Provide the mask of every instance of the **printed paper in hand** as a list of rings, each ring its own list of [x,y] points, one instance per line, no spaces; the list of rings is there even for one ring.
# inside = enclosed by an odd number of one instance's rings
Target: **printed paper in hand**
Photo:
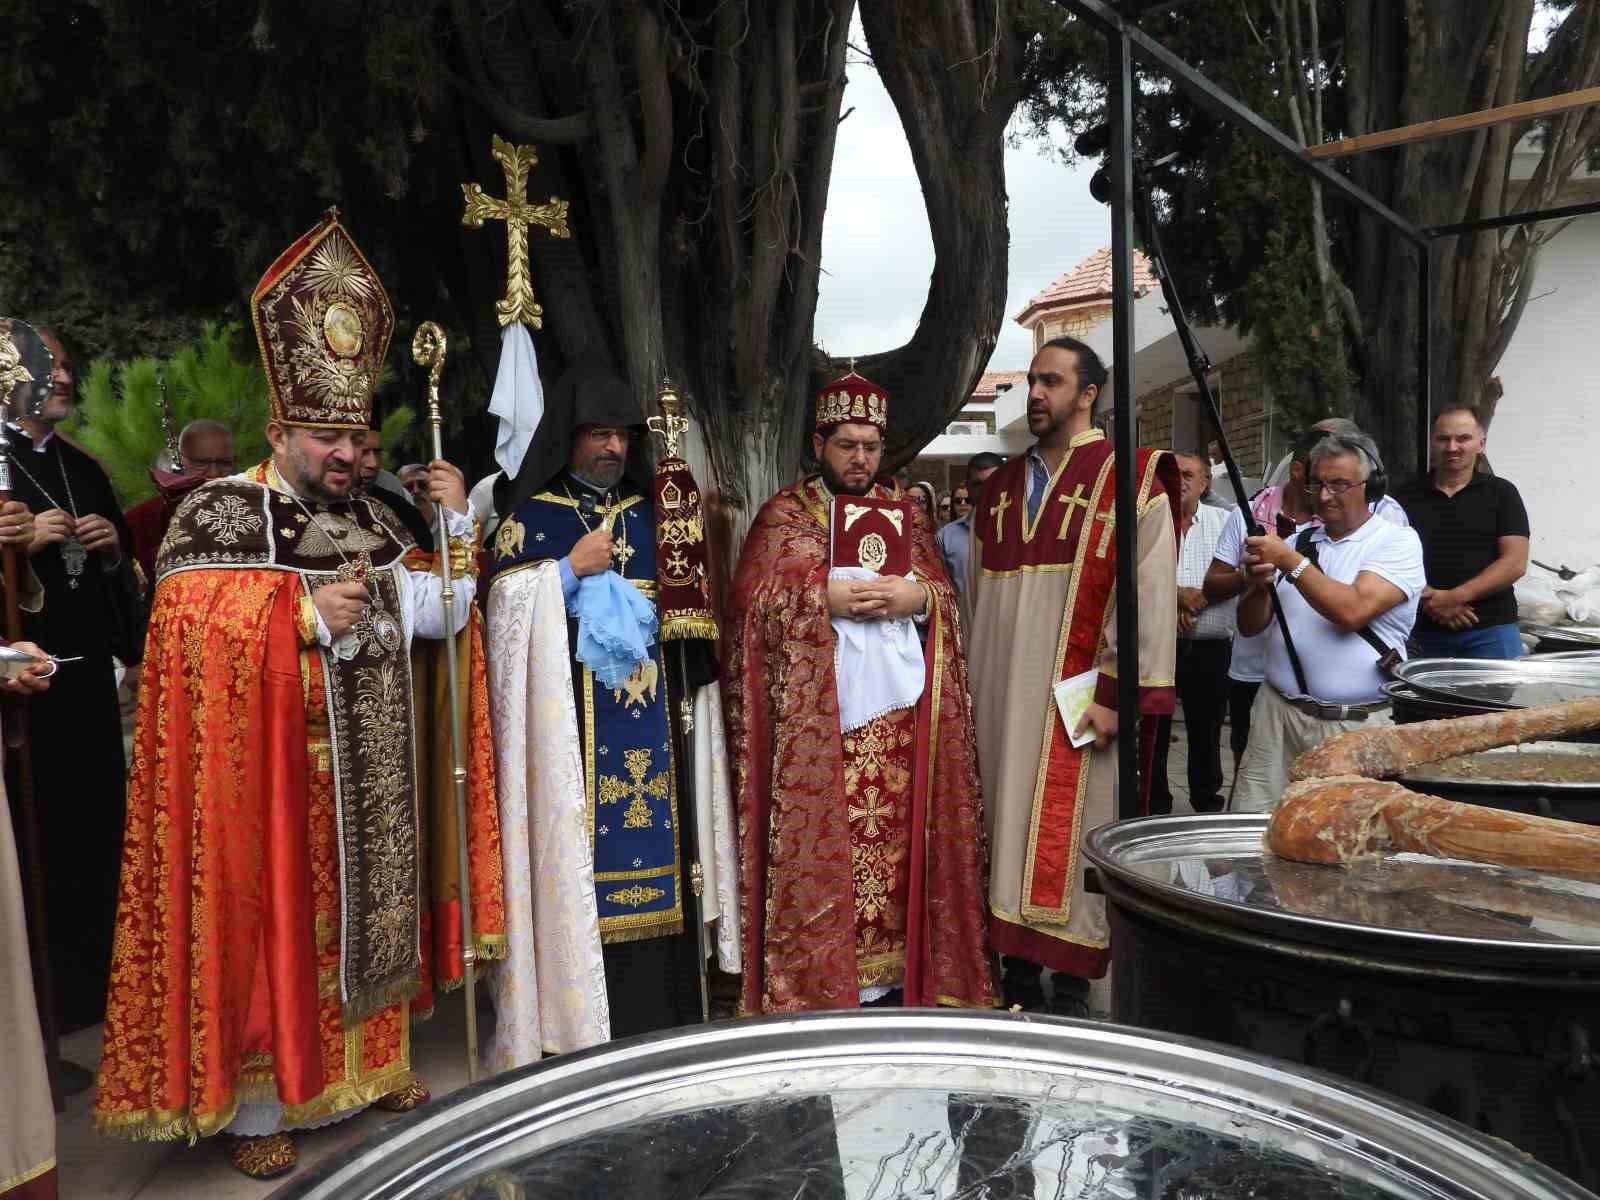
[[[1081,735],[1073,734],[1094,696],[1099,671],[1092,669],[1062,680],[1054,686],[1054,697],[1069,740],[1074,747],[1081,747],[1094,741],[1093,727],[1086,727]]]

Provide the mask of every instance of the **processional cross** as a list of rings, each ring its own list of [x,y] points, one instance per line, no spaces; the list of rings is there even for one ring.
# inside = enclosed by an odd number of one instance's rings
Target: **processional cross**
[[[462,183],[466,208],[461,223],[468,228],[481,228],[485,220],[504,220],[507,226],[508,268],[506,295],[495,305],[499,324],[505,327],[518,320],[535,329],[542,328],[542,306],[536,302],[529,272],[527,238],[529,226],[548,230],[551,236],[565,239],[571,237],[566,218],[570,202],[552,196],[547,204],[528,203],[526,189],[530,169],[539,161],[533,145],[513,145],[496,134],[492,140],[492,155],[501,165],[506,179],[506,200],[489,197],[478,183]]]

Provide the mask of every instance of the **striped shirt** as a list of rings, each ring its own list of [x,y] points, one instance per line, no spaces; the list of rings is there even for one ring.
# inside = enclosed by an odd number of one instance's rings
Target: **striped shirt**
[[[1202,588],[1207,569],[1215,556],[1219,540],[1233,510],[1202,504],[1197,507],[1195,516],[1186,533],[1182,533],[1177,571],[1177,583],[1180,588]],[[1179,636],[1197,639],[1227,639],[1234,635],[1236,624],[1237,598],[1206,607],[1200,614],[1192,631]]]

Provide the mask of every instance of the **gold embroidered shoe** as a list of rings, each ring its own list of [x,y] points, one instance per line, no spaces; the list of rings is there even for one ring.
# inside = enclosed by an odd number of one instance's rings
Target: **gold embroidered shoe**
[[[431,1092],[418,1080],[414,1078],[409,1084],[376,1100],[372,1107],[391,1113],[407,1113],[431,1099]]]
[[[271,1180],[291,1172],[297,1164],[297,1152],[289,1135],[280,1133],[266,1136],[252,1137],[229,1137],[229,1153],[234,1166],[243,1174],[255,1180]]]

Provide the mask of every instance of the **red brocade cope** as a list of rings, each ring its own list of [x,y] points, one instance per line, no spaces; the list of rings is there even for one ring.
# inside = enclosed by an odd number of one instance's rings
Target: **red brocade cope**
[[[284,1126],[301,1125],[374,1100],[410,1082],[407,1005],[397,1002],[346,1028],[339,999],[340,909],[339,862],[326,696],[314,648],[304,649],[296,622],[301,580],[293,573],[269,569],[184,571],[162,581],[152,613],[131,774],[112,971],[94,1120],[101,1133],[143,1139],[196,1138],[221,1131],[244,1099],[282,1103]]]
[[[985,485],[975,518],[976,553],[985,576],[1070,568],[1072,582],[1060,624],[1055,679],[1068,678],[1097,667],[1108,621],[1114,611],[1117,560],[1114,462],[1110,441],[1099,439],[1075,446],[1050,485],[1033,522],[1028,521],[1026,503],[1028,459],[1021,455],[1001,467]],[[1023,874],[1021,916],[1028,921],[1051,925],[1068,921],[1079,846],[1085,833],[1082,817],[1089,783],[1090,748],[1073,748],[1053,708],[1044,733]],[[993,933],[997,949],[1090,977],[1103,973],[1105,952],[1074,950],[997,919]],[[1176,525],[1181,486],[1171,454],[1140,448],[1135,472],[1137,513],[1142,516],[1153,504],[1170,503]],[[1171,686],[1140,686],[1138,704],[1144,716],[1168,715],[1174,711],[1175,692]],[[1117,676],[1103,669],[1096,685],[1096,701],[1111,708],[1117,705]],[[1119,656],[1120,669],[1138,671],[1138,655],[1131,649]]]
[[[422,827],[423,888],[430,901],[423,909],[423,986],[411,1005],[418,1018],[432,1014],[436,991],[451,991],[463,983],[458,842],[453,772],[447,716],[449,710],[447,650],[443,640],[415,638],[410,646],[415,703],[417,776]],[[457,635],[457,661],[466,718],[461,727],[461,744],[467,772],[467,820],[473,938],[479,962],[506,957],[503,869],[481,613],[474,603],[467,626]],[[438,554],[414,548],[402,560],[409,570],[437,573]],[[459,550],[451,560],[457,576],[474,558]]]
[[[911,570],[935,593],[925,642],[926,682],[920,703],[842,735],[834,669],[836,639],[827,608],[830,496],[814,477],[777,494],[762,507],[746,540],[736,575],[727,626],[725,706],[735,771],[741,862],[741,922],[746,950],[741,1011],[753,1013],[856,1007],[861,986],[904,981],[907,1006],[939,1004],[991,1007],[999,1003],[985,937],[986,862],[983,817],[965,668],[958,642],[955,598],[924,515],[913,509]]]

